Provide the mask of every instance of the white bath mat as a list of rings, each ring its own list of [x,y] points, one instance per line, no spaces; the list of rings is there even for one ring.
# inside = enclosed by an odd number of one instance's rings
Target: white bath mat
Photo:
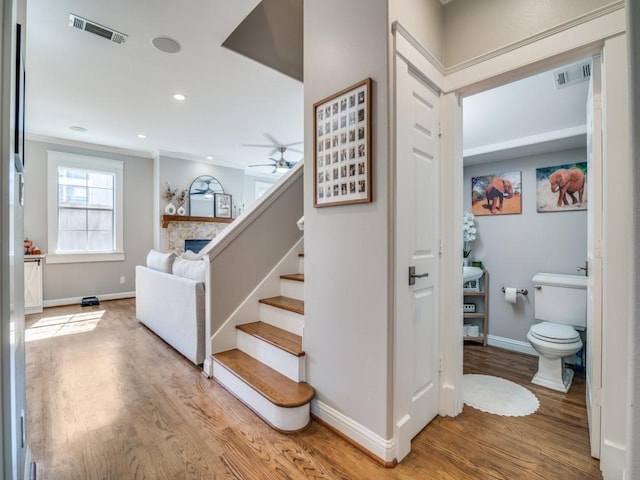
[[[515,383],[498,377],[474,374],[465,374],[463,378],[463,393],[464,403],[479,410],[489,413],[505,416],[525,416],[533,413],[539,408],[539,402],[536,396],[529,390]]]

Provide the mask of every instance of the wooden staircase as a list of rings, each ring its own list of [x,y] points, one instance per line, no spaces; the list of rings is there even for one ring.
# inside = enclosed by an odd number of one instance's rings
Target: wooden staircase
[[[254,322],[236,325],[236,348],[213,355],[213,373],[216,380],[275,429],[282,432],[294,432],[305,428],[310,422],[310,402],[314,395],[314,389],[305,382],[305,355],[302,345],[302,337],[304,325],[304,288],[303,255],[300,253],[300,273],[280,275],[280,296],[260,299],[260,319]]]

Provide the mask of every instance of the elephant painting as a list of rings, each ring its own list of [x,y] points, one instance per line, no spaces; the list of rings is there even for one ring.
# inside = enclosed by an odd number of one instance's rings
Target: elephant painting
[[[475,215],[491,215],[522,214],[522,208],[521,190],[522,178],[522,172],[518,171],[507,171],[493,174],[480,176],[471,178],[472,188],[471,194],[472,212]]]
[[[569,205],[567,195],[571,198],[573,205],[583,202],[583,197],[585,185],[585,175],[581,169],[575,167],[568,169],[561,168],[552,173],[549,178],[550,188],[553,193],[559,192],[558,196],[557,205],[559,208],[563,205]],[[575,196],[576,192],[579,195],[577,200]]]
[[[541,213],[586,210],[588,201],[586,188],[588,162],[578,162],[539,168],[536,169],[536,195],[537,211]]]
[[[511,198],[514,194],[512,182],[501,177],[494,177],[491,183],[485,187],[485,195],[487,202],[487,204],[492,214],[496,213],[503,210],[504,198]]]

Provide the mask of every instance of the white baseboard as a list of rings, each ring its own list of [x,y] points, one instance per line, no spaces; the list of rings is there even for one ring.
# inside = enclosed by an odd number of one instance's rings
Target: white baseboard
[[[311,413],[316,417],[329,425],[380,459],[387,463],[395,461],[395,439],[386,440],[352,419],[347,417],[338,411],[314,398],[311,403]]]
[[[627,452],[626,449],[626,445],[606,439],[603,438],[600,462],[600,468],[604,479],[622,479],[625,474],[625,464]]]
[[[207,378],[212,378],[213,376],[213,364],[212,357],[206,357],[204,360],[203,364],[203,368],[202,375],[206,377]]]
[[[530,343],[497,336],[493,335],[489,335],[487,340],[489,345],[517,352],[531,355],[538,356],[537,352],[533,348]]]
[[[50,300],[46,300],[42,303],[44,307],[49,307],[64,306],[69,305],[80,304],[83,297],[69,297],[71,298],[54,299]],[[100,301],[115,300],[119,299],[134,298],[135,296],[135,291],[131,292],[124,292],[109,294],[96,295]]]

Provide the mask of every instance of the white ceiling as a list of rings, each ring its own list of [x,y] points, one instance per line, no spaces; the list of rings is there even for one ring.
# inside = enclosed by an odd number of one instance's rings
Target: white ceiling
[[[111,0],[107,3],[94,0],[28,0],[26,120],[27,135],[57,138],[126,149],[152,155],[160,153],[241,168],[267,161],[274,149],[249,147],[245,144],[271,144],[270,137],[283,144],[303,141],[303,84],[290,77],[220,46],[241,21],[258,5],[259,0],[191,0],[178,4],[172,0]],[[494,161],[561,148],[573,148],[584,145],[586,84],[555,90],[552,73],[548,72],[464,99],[464,151],[466,164]],[[126,44],[120,45],[68,26],[70,12],[128,35]],[[181,43],[182,51],[176,54],[163,53],[153,47],[150,40],[159,35],[172,37]],[[250,173],[271,174],[272,167],[249,168]],[[174,92],[183,92],[189,97],[182,104],[171,97]],[[298,161],[303,155],[290,151],[284,155],[288,161]],[[87,132],[72,131],[70,126],[83,126]],[[147,139],[137,138],[138,133],[146,133]]]
[[[92,0],[29,0],[27,18],[28,27],[26,69],[26,134],[71,140],[127,149],[154,155],[160,152],[203,161],[210,155],[213,163],[244,168],[253,163],[265,163],[273,149],[247,147],[242,144],[270,144],[266,134],[284,144],[303,141],[303,83],[220,46],[237,25],[256,7],[260,0],[191,0],[179,3],[172,0],[111,0],[107,2]],[[128,35],[126,43],[119,45],[95,35],[67,26],[70,12]],[[150,40],[159,35],[175,38],[182,46],[181,52],[174,54],[163,53],[153,47]],[[284,157],[291,162],[301,160],[302,153],[287,152]],[[174,91],[187,94],[187,100],[181,103],[171,98]],[[270,173],[272,168],[251,168],[252,173]],[[83,126],[87,132],[74,132],[70,126]],[[147,139],[137,138],[138,133],[146,133]]]
[[[463,153],[466,165],[490,162],[572,148],[584,147],[586,143],[586,107],[588,88],[588,81],[556,90],[553,71],[542,73],[490,90],[463,99]]]

